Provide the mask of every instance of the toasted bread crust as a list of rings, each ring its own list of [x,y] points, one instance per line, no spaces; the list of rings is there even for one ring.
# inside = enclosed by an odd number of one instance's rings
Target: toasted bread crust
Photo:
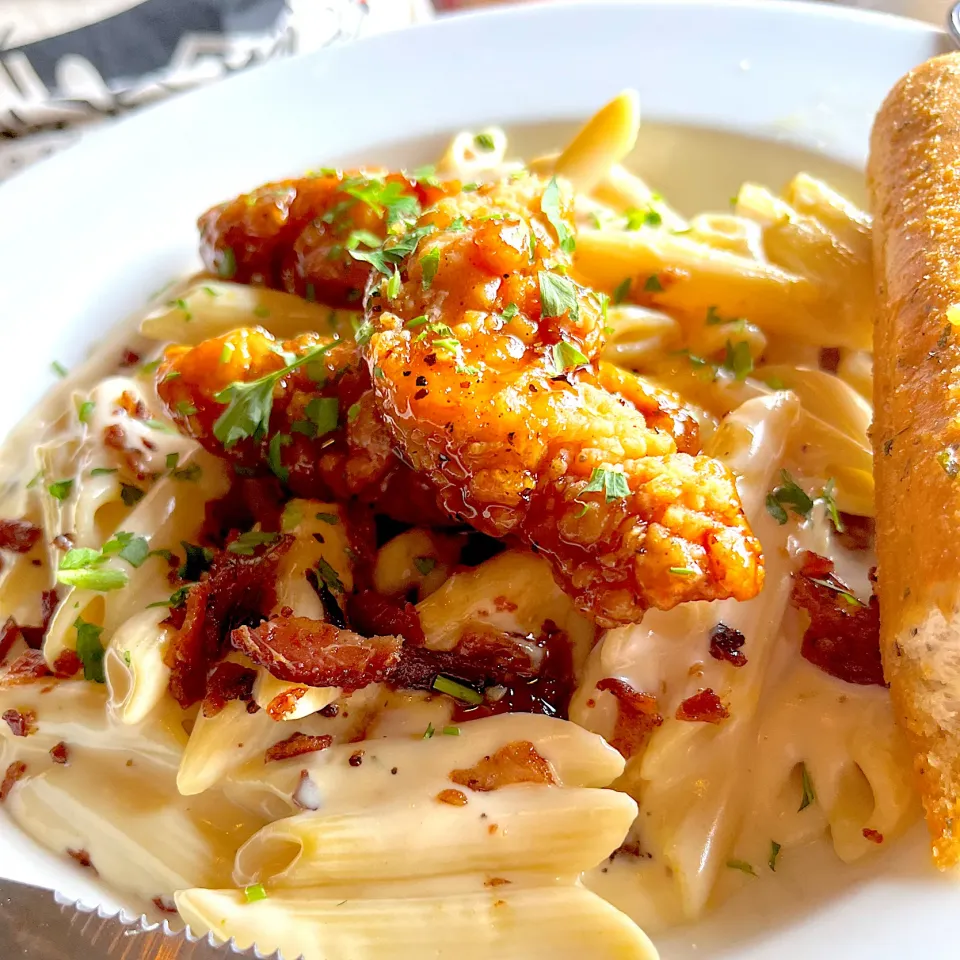
[[[960,328],[949,321],[948,310],[955,305],[960,315],[960,55],[953,54],[928,61],[904,77],[890,93],[874,122],[868,175],[873,207],[878,306],[875,337],[874,438],[882,653],[895,708],[911,739],[936,862],[942,869],[960,862],[960,506]]]

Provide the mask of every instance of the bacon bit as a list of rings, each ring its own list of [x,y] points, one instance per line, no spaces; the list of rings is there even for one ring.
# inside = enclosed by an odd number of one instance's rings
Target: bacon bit
[[[400,636],[408,643],[416,645],[425,645],[425,637],[416,608],[412,603],[386,597],[373,590],[364,590],[347,598],[349,620],[354,630],[364,637]]]
[[[125,347],[121,355],[119,366],[122,368],[128,368],[139,364],[141,359],[140,355],[128,347]]]
[[[362,765],[363,762],[364,750],[358,750],[349,757],[348,762],[351,767],[358,767]]]
[[[229,661],[222,661],[213,671],[207,679],[206,691],[202,707],[203,715],[208,718],[215,716],[222,711],[228,702],[235,700],[250,701],[256,676],[256,671],[243,665]]]
[[[185,708],[205,697],[207,670],[222,654],[232,628],[239,622],[259,621],[276,603],[275,586],[278,562],[292,542],[292,537],[286,536],[255,556],[249,557],[227,552],[217,553],[208,572],[190,589],[177,635],[166,652],[165,663],[171,668],[170,691],[181,706]]]
[[[835,538],[845,547],[853,551],[865,551],[873,548],[875,533],[875,520],[870,517],[862,517],[840,511],[839,516],[844,527],[843,531],[834,533]]]
[[[255,629],[241,627],[233,632],[231,639],[234,646],[245,653],[279,679],[318,687],[335,686],[348,693],[372,683],[385,681],[389,670],[399,662],[402,641],[395,637],[378,637],[366,639],[352,632],[339,630],[329,624],[304,618],[293,617],[271,619]]]
[[[494,823],[488,826],[488,834],[492,835],[496,834],[499,829],[498,824]]]
[[[68,848],[67,851],[68,855],[76,861],[81,867],[94,869],[93,867],[89,852],[84,849],[77,850]]]
[[[880,844],[884,842],[884,836],[878,831],[871,828],[865,828],[861,831],[864,838],[876,844]]]
[[[7,724],[13,736],[18,737],[26,737],[36,732],[36,715],[35,711],[28,709],[23,711],[19,711],[11,708],[5,711],[0,718]]]
[[[49,749],[49,753],[54,763],[61,765],[69,765],[69,752],[65,743],[61,741]]]
[[[278,722],[284,719],[286,715],[294,711],[298,702],[307,692],[307,688],[302,686],[290,688],[279,694],[268,703],[266,710],[271,719]]]
[[[339,713],[339,705],[336,703],[331,703],[319,711],[319,714],[325,718],[331,719],[337,717]]]
[[[26,764],[21,761],[15,761],[7,767],[3,780],[0,783],[0,802],[5,801],[12,790],[14,785],[23,777],[26,772],[27,768]]]
[[[54,676],[61,679],[66,679],[74,676],[81,670],[83,666],[82,662],[76,652],[72,650],[64,650],[58,656],[54,662],[53,669]]]
[[[548,761],[538,753],[533,743],[526,741],[516,741],[506,745],[491,755],[487,755],[471,768],[452,770],[449,779],[457,784],[479,792],[489,792],[509,785],[521,783],[547,784],[554,785],[558,782],[552,767]]]
[[[332,745],[333,741],[332,736],[327,734],[316,736],[296,732],[289,737],[269,747],[265,753],[265,762],[283,760],[326,749]]]
[[[716,660],[725,661],[736,667],[743,667],[748,661],[741,649],[745,642],[745,638],[741,632],[727,626],[723,622],[718,622],[711,631],[709,651],[711,656]]]
[[[21,636],[20,629],[13,617],[8,617],[0,630],[0,664],[4,663],[14,644]]]
[[[67,533],[60,533],[51,540],[52,545],[58,549],[65,552],[73,548],[74,544],[74,538],[73,534]]]
[[[178,912],[176,907],[171,903],[162,897],[159,896],[152,899],[152,903],[158,911],[166,913],[174,914]]]
[[[19,554],[27,553],[35,546],[42,534],[41,528],[23,519],[14,519],[10,520],[0,520],[0,548],[10,550]]]
[[[484,886],[490,888],[494,888],[499,886],[511,884],[513,881],[499,877],[492,877],[484,882]]]
[[[657,711],[657,701],[655,696],[639,692],[623,680],[609,677],[601,679],[597,684],[597,690],[611,693],[618,701],[618,715],[613,735],[609,743],[627,759],[641,750],[651,732],[662,724],[663,720]]]
[[[34,650],[27,650],[13,662],[0,682],[1,686],[15,686],[39,681],[52,676],[41,652]]]
[[[445,789],[439,792],[436,798],[439,802],[453,806],[464,806],[468,804],[468,798],[464,793],[458,790],[450,789]]]
[[[30,648],[37,650],[41,648],[50,624],[59,602],[59,597],[56,589],[43,591],[41,595],[41,626],[24,626],[20,628],[25,641]]]
[[[714,724],[718,724],[729,717],[729,712],[716,693],[710,688],[704,688],[681,702],[675,715],[677,720],[695,722],[706,722]]]
[[[879,643],[879,603],[874,593],[868,604],[852,603],[842,595],[850,593],[849,587],[833,573],[834,565],[830,560],[808,551],[804,553],[802,568],[793,575],[792,605],[810,614],[810,624],[804,634],[800,654],[811,663],[828,674],[846,682],[863,685],[885,685]]]
[[[497,611],[504,612],[513,612],[518,609],[518,605],[504,596],[497,596],[494,600],[494,604]]]
[[[830,373],[836,373],[838,369],[840,358],[840,353],[839,348],[833,347],[822,347],[819,352],[818,363],[820,369]]]

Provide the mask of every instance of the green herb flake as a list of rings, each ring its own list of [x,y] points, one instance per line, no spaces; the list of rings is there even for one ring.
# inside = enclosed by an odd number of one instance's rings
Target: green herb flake
[[[446,694],[462,702],[472,705],[478,705],[482,703],[484,698],[480,692],[453,679],[440,674],[433,680],[432,688],[438,692]]]
[[[118,468],[97,467],[90,470],[90,477],[116,474],[118,472]]]
[[[214,396],[217,401],[227,407],[214,424],[213,430],[215,437],[228,450],[242,439],[249,437],[259,440],[267,433],[272,410],[274,387],[289,372],[322,356],[332,348],[337,341],[311,349],[286,364],[278,370],[250,382],[234,382]]]
[[[192,314],[186,302],[183,298],[177,298],[169,303],[168,305],[176,308],[184,314],[184,321],[189,323],[192,319]]]
[[[632,283],[632,278],[626,276],[614,290],[612,296],[612,301],[614,305],[618,305],[624,302],[629,295]]]
[[[764,381],[771,389],[779,391],[786,389],[786,387],[782,379],[776,376],[770,376]]]
[[[474,144],[477,149],[485,151],[492,151],[496,145],[491,134],[487,133],[480,133],[474,136]]]
[[[790,509],[799,519],[805,520],[809,518],[815,502],[796,482],[787,470],[781,469],[782,484],[769,493],[766,499],[766,507],[771,516],[781,525],[785,524],[787,520],[786,508]]]
[[[170,434],[176,434],[177,432],[173,426],[155,419],[149,419],[142,422],[149,428],[159,432]]]
[[[449,725],[451,726],[445,726],[442,731],[442,734],[446,736],[461,736],[461,729],[457,726]]]
[[[631,231],[637,230],[644,226],[654,227],[658,227],[662,225],[662,215],[651,206],[644,208],[630,208],[625,212],[626,222],[626,230]]]
[[[121,483],[121,498],[123,503],[128,507],[133,507],[143,499],[145,492],[141,489],[131,484]]]
[[[151,603],[147,605],[146,609],[157,608],[163,607],[164,608],[177,609],[185,604],[190,589],[190,585],[184,585],[176,590],[167,600],[157,601]]]
[[[180,579],[192,581],[198,581],[203,573],[209,569],[214,557],[214,551],[210,548],[197,545],[181,540],[180,544],[185,553],[185,559],[178,569],[177,574]]]
[[[781,850],[781,845],[775,841],[771,841],[771,848],[768,860],[768,866],[771,871],[776,871],[776,865],[779,854]]]
[[[462,232],[465,228],[465,220],[463,216],[457,216],[450,224],[447,228],[448,232]]]
[[[560,245],[561,250],[566,253],[573,253],[576,245],[574,236],[568,227],[561,212],[560,203],[560,189],[556,177],[552,177],[544,191],[541,198],[541,210],[548,221],[556,232]]]
[[[426,576],[432,572],[436,566],[436,560],[431,557],[415,557],[413,563],[421,575]]]
[[[729,868],[738,870],[748,875],[755,877],[758,876],[751,864],[745,861],[737,859],[731,859],[726,862],[726,866]]]
[[[865,607],[867,605],[841,586],[825,579],[809,577],[807,579],[812,583],[819,585],[836,593],[850,605],[853,606]]]
[[[422,271],[422,290],[429,290],[436,276],[439,267],[440,253],[439,248],[434,247],[420,258],[420,263]]]
[[[432,739],[435,733],[435,729],[432,724],[433,723],[428,723],[428,725],[422,736],[424,740]]]
[[[339,523],[339,519],[338,515],[330,513],[316,513],[315,518],[330,525],[336,525]]]
[[[214,258],[218,275],[221,279],[230,280],[235,276],[237,267],[234,251],[231,247],[228,247]]]
[[[717,311],[717,307],[712,305],[708,307],[705,319],[705,325],[719,325],[727,322]]]
[[[118,531],[104,544],[101,550],[103,558],[116,555],[127,561],[132,567],[138,568],[143,564],[150,554],[149,544],[145,537],[122,531]]]
[[[74,482],[71,478],[52,482],[47,488],[50,495],[61,502],[69,498],[71,494]]]
[[[287,533],[296,529],[302,521],[303,517],[303,510],[299,503],[295,501],[291,501],[286,504],[282,513],[280,521],[281,531]]]
[[[693,576],[697,575],[697,571],[695,569],[687,567],[670,567],[669,572],[674,575],[683,576]]]
[[[247,904],[250,904],[267,899],[268,895],[263,884],[258,883],[244,887],[244,893]]]
[[[503,319],[509,321],[518,315],[519,309],[516,303],[510,302],[503,310],[501,314]]]
[[[250,531],[240,535],[226,547],[229,552],[244,556],[253,556],[257,547],[274,544],[279,538],[279,534],[275,532]]]
[[[587,357],[575,346],[565,341],[562,341],[553,345],[551,349],[552,355],[552,364],[555,375],[559,375],[568,370],[589,362]]]
[[[662,292],[664,288],[660,280],[658,275],[654,274],[647,278],[644,285],[644,290],[647,292]]]
[[[203,286],[202,289],[205,294],[212,298],[219,296],[219,293],[213,288],[209,286]]]
[[[105,651],[100,639],[104,627],[85,621],[79,616],[74,623],[77,632],[76,641],[76,653],[83,666],[84,679],[88,681],[102,684],[106,682],[103,663]]]
[[[726,344],[726,353],[725,358],[721,365],[721,369],[733,374],[737,381],[743,381],[753,370],[754,366],[748,343],[744,340],[733,343],[728,340]]]
[[[229,363],[235,351],[235,346],[232,342],[228,341],[223,345],[219,359],[219,364],[224,364]]]
[[[815,792],[808,772],[805,764],[801,762],[800,766],[801,770],[802,797],[798,812],[802,811],[813,803],[816,798]]]
[[[597,467],[592,470],[588,483],[583,492],[603,492],[607,503],[627,497],[630,492],[627,479],[623,472],[603,467]]]
[[[95,408],[95,403],[89,400],[81,403],[78,408],[78,421],[83,424],[88,424],[92,418]]]
[[[61,560],[57,573],[58,582],[77,588],[99,592],[107,592],[125,587],[129,578],[124,570],[110,568],[99,567],[106,559],[101,552],[84,548],[76,548],[67,552]]]
[[[286,483],[289,478],[289,469],[282,464],[282,448],[288,445],[292,442],[292,438],[288,435],[284,434],[277,434],[270,438],[268,446],[267,460],[271,470],[282,482]]]
[[[401,278],[398,269],[394,266],[392,274],[387,282],[386,291],[387,298],[391,300],[396,299],[399,294],[401,285]]]
[[[824,504],[829,519],[838,533],[843,533],[846,528],[840,516],[837,504],[834,496],[835,484],[835,480],[830,477],[817,499]]]
[[[577,288],[573,281],[568,278],[544,271],[539,271],[538,276],[540,297],[541,301],[541,313],[544,318],[559,317],[568,314],[571,320],[575,321],[579,320],[579,305],[577,297]]]
[[[317,565],[317,571],[320,578],[326,587],[331,593],[338,594],[343,594],[345,589],[336,570],[325,559],[321,557]]]
[[[58,361],[53,361],[51,364],[51,368],[55,375],[60,378],[64,378],[68,375],[68,371],[66,367]]]

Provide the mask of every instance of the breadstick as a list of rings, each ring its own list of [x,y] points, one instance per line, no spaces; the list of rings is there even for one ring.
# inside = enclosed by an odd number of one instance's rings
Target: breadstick
[[[874,435],[881,640],[885,672],[899,719],[911,740],[936,863],[943,869],[960,861],[960,325],[960,228],[960,55],[953,54],[930,60],[904,77],[889,94],[873,125],[868,176],[874,214],[874,241],[878,298],[875,339]]]

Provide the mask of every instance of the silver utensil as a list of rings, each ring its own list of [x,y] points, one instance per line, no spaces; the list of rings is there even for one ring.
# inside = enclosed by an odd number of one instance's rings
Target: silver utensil
[[[0,959],[5,960],[243,960],[281,960],[279,953],[265,955],[252,948],[240,952],[231,944],[216,944],[210,937],[196,938],[184,932],[173,932],[167,923],[150,924],[143,917],[131,919],[122,914],[108,915],[72,903],[49,891],[8,880],[0,880]]]
[[[947,18],[946,25],[946,29],[951,38],[957,46],[960,46],[960,0],[951,5]]]

